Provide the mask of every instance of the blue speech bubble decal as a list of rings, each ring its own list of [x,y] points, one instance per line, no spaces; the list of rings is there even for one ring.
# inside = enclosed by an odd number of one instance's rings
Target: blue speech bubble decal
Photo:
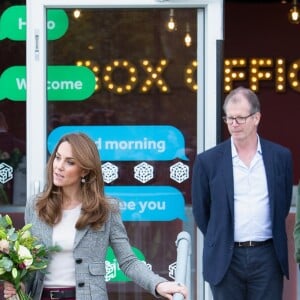
[[[185,211],[185,203],[181,192],[176,188],[168,186],[107,186],[105,189],[105,195],[120,199],[120,206],[122,218],[123,221],[169,221],[177,219],[186,220]]]
[[[86,134],[95,141],[100,154],[101,159],[105,161],[163,161],[172,160],[178,158],[184,160],[188,160],[185,153],[185,142],[182,134],[175,126],[166,126],[162,125],[158,126],[130,125],[122,126],[63,126],[55,128],[50,134],[48,138],[48,149],[51,154],[60,138],[67,133],[77,132],[81,132]]]

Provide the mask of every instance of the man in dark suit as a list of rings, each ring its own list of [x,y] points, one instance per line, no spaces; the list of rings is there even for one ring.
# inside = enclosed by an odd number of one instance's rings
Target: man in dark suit
[[[232,137],[213,148],[198,155],[193,168],[192,191],[192,201],[195,220],[204,237],[203,262],[203,278],[209,283],[215,300],[282,300],[283,276],[288,277],[288,256],[285,220],[289,212],[293,186],[292,157],[290,151],[284,147],[261,138],[257,135],[257,130],[261,117],[259,101],[255,93],[248,89],[240,87],[227,94],[223,108],[225,113],[224,120]]]

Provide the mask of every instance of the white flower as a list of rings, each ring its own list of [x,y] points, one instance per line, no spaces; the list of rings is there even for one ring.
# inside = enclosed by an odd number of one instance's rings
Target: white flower
[[[33,258],[29,250],[29,249],[22,245],[19,245],[18,251],[18,255],[21,260],[23,260],[23,262],[27,269],[33,262]]]
[[[3,239],[1,240],[0,241],[0,251],[8,254],[9,252],[9,242],[7,240]]]

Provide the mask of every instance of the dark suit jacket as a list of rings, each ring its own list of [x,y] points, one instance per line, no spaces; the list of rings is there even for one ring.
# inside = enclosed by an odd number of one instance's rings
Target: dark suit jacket
[[[214,285],[218,284],[223,278],[228,268],[232,258],[234,243],[234,199],[233,170],[231,148],[231,141],[229,139],[209,150],[197,155],[193,170],[192,187],[192,199],[193,211],[196,223],[204,236],[203,263],[203,275],[205,280]],[[272,229],[275,251],[283,273],[288,278],[288,262],[287,239],[285,228],[285,219],[289,212],[292,194],[293,179],[292,162],[292,157],[289,150],[279,145],[263,139],[260,139],[267,180],[268,189],[271,213]]]

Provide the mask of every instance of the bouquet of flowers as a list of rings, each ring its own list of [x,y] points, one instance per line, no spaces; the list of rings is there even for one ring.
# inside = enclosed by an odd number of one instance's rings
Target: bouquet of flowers
[[[30,300],[31,298],[27,295],[25,293],[21,287],[21,282],[26,280],[27,277],[34,271],[46,269],[48,262],[49,251],[58,250],[53,247],[53,249],[47,248],[43,245],[38,243],[37,238],[32,236],[30,231],[32,224],[28,224],[17,231],[13,226],[11,218],[7,215],[4,216],[0,215],[0,280],[10,281],[16,288],[18,298],[21,300]]]

